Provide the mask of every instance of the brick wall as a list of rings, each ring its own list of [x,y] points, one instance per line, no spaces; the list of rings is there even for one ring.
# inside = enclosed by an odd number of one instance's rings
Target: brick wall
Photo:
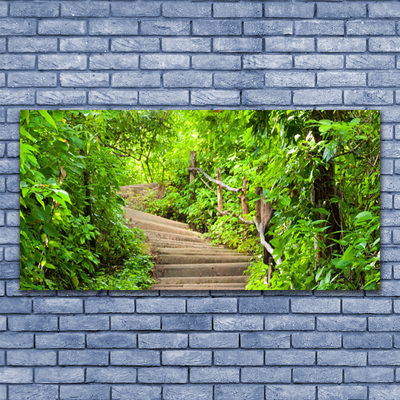
[[[162,399],[166,400],[193,399],[320,399],[400,399],[400,114],[399,29],[400,3],[396,1],[214,1],[49,1],[1,1],[0,6],[0,363],[0,399],[20,400],[31,399]],[[19,109],[39,108],[153,108],[369,108],[382,110],[381,152],[382,156],[382,290],[378,292],[154,292],[19,292],[19,193]]]

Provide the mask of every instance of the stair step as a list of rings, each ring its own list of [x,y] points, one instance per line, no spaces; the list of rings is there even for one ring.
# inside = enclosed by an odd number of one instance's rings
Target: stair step
[[[199,237],[199,233],[192,231],[165,224],[162,224],[151,221],[146,221],[137,219],[133,220],[131,219],[127,226],[130,226],[132,222],[137,227],[145,231],[151,230],[152,231],[165,232],[197,237]]]
[[[159,247],[159,255],[169,254],[186,255],[195,255],[199,254],[203,255],[207,254],[208,255],[224,255],[239,256],[243,256],[243,254],[238,253],[232,250],[216,247],[209,246],[202,248],[191,247],[181,248],[173,248]]]
[[[145,221],[154,222],[165,225],[174,226],[178,228],[186,229],[190,228],[188,224],[176,221],[144,212],[127,207],[125,207],[125,217],[129,219],[136,220],[141,220]]]
[[[248,276],[244,275],[237,276],[219,276],[187,277],[166,277],[157,279],[157,285],[162,284],[162,285],[185,284],[199,284],[220,283],[224,283],[228,284],[233,283],[239,284],[239,283],[243,284],[247,282]]]
[[[158,238],[159,239],[178,240],[184,242],[208,243],[203,239],[204,238],[188,235],[183,235],[174,233],[166,232],[162,232],[150,230],[146,230],[145,233],[146,237],[148,238],[150,242],[157,242]]]
[[[158,238],[151,238],[151,244],[157,247],[161,250],[167,248],[171,249],[172,248],[176,249],[191,248],[195,248],[200,250],[205,249],[223,249],[223,246],[213,246],[208,242],[204,240],[201,242],[183,242],[179,240],[174,240]]]
[[[225,264],[229,263],[250,262],[250,256],[236,255],[232,256],[223,254],[219,255],[176,255],[164,254],[159,256],[159,263],[162,264],[199,264],[218,264],[220,263]]]
[[[249,263],[221,263],[217,264],[156,264],[154,270],[155,277],[171,277],[194,276],[241,276],[244,270],[248,267]]]
[[[167,291],[176,290],[188,291],[201,290],[217,290],[232,291],[236,291],[240,290],[241,291],[245,290],[245,284],[236,284],[234,283],[230,284],[220,283],[222,284],[214,283],[215,284],[209,283],[211,284],[193,284],[171,285],[159,285],[157,284],[151,287],[150,290],[169,290]]]

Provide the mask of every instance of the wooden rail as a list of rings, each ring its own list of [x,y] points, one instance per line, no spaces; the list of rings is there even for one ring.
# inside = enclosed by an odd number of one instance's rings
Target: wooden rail
[[[223,211],[223,189],[236,193],[240,193],[239,197],[241,205],[242,215],[236,215],[242,223],[255,226],[259,235],[261,243],[263,247],[263,262],[268,265],[268,274],[265,276],[264,283],[270,285],[270,280],[276,265],[280,265],[282,262],[280,258],[272,255],[274,250],[268,241],[268,237],[266,233],[269,222],[273,215],[273,209],[271,203],[263,198],[263,191],[262,187],[255,187],[255,193],[257,197],[256,204],[256,215],[252,221],[245,218],[249,213],[249,207],[247,199],[247,178],[243,176],[241,188],[233,188],[222,182],[222,173],[221,168],[217,168],[217,179],[214,179],[210,176],[202,169],[196,166],[196,151],[190,151],[190,165],[188,169],[190,172],[190,183],[194,181],[197,173],[201,173],[207,180],[217,185],[217,210],[220,215],[234,214],[230,211]],[[210,186],[199,176],[201,181],[211,190]]]

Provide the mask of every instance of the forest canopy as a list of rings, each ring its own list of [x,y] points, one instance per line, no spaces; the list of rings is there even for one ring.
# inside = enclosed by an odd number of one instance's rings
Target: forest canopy
[[[246,273],[249,277],[246,289],[261,290],[332,290],[379,289],[380,275],[380,158],[379,111],[253,110],[230,111],[226,110],[156,110],[48,111],[21,111],[21,289],[117,289],[134,290],[150,288],[154,281],[151,275],[153,262],[147,252],[144,234],[140,229],[126,227],[120,186],[156,182],[166,187],[163,198],[148,197],[142,208],[154,214],[188,223],[215,243],[245,252],[254,257]],[[199,172],[189,181],[190,152],[195,150],[197,166],[214,179],[220,167],[222,183],[240,192],[223,191],[223,213],[216,196],[216,185]],[[271,214],[262,236],[269,246],[265,251],[257,226],[242,221],[252,221],[257,213],[256,204],[261,199],[270,206]],[[248,209],[244,211],[240,197],[245,177]]]

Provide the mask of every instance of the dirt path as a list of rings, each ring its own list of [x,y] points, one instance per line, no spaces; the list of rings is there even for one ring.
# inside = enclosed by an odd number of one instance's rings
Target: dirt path
[[[190,230],[188,224],[174,221],[131,208],[125,207],[128,226],[136,226],[145,232],[151,251],[156,257],[156,263],[153,273],[157,283],[150,288],[156,290],[244,290],[247,278],[243,273],[250,263],[250,257],[220,246],[212,246],[210,242],[203,238],[201,234]],[[153,185],[152,190],[156,189]]]

